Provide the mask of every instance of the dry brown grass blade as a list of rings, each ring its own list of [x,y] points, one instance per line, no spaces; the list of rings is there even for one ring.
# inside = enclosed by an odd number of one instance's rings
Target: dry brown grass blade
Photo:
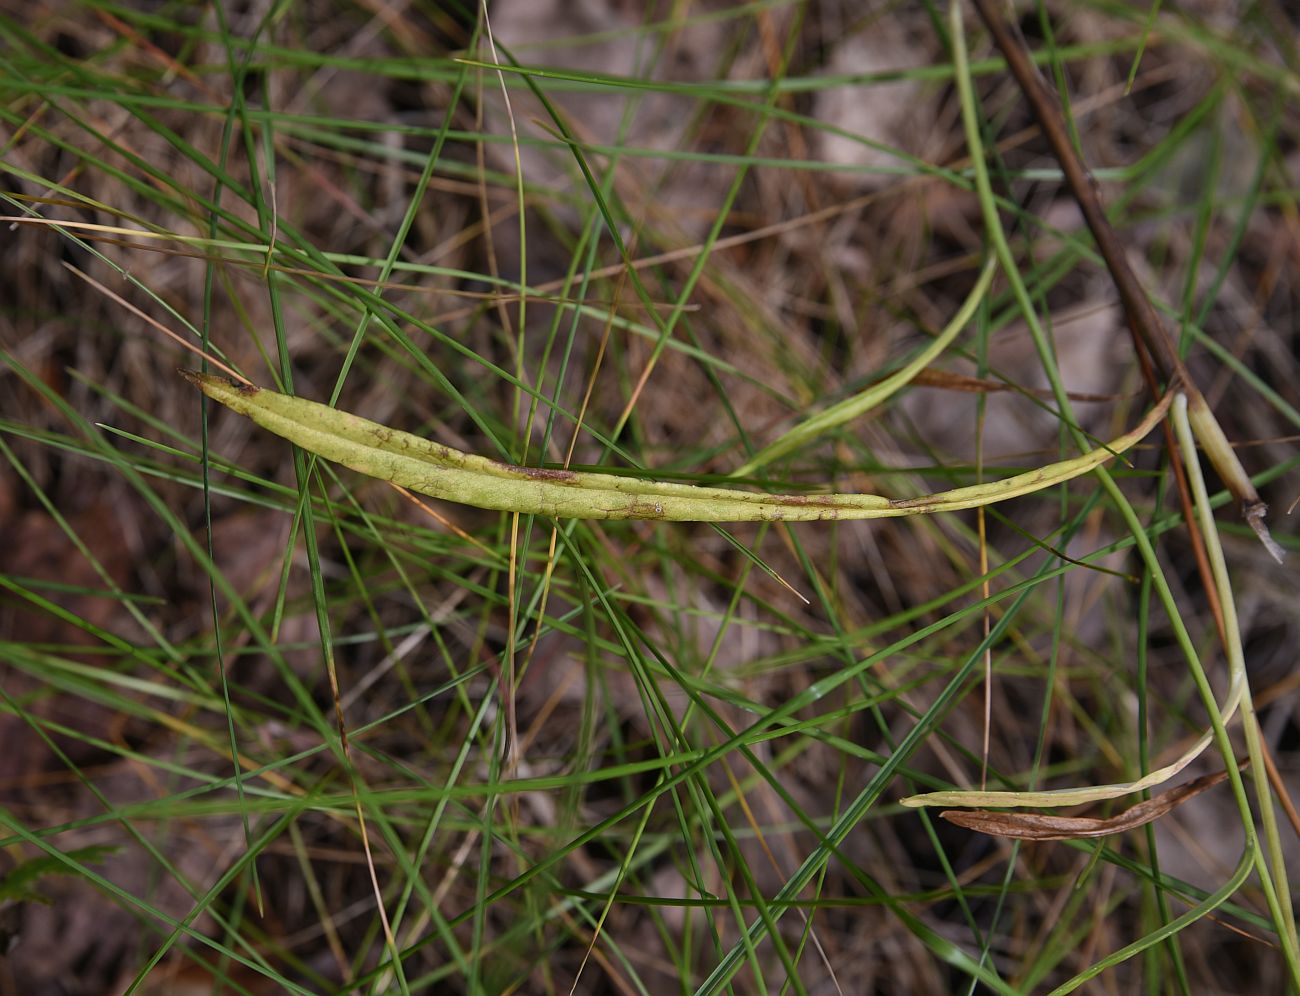
[[[1054,400],[1055,394],[1049,389],[1027,388],[1000,381],[931,368],[927,368],[920,371],[912,380],[912,385],[968,393],[1006,393],[1013,392],[1048,401]],[[1071,391],[1066,393],[1069,400],[1090,403],[1113,402],[1123,398],[1121,394],[1103,394]]]
[[[1224,781],[1228,774],[1226,770],[1201,777],[1135,805],[1112,817],[1105,818],[1060,816],[1047,814],[982,810],[948,810],[940,813],[941,817],[957,825],[991,835],[1030,840],[1060,840],[1101,837],[1135,829],[1163,816],[1189,799]]]

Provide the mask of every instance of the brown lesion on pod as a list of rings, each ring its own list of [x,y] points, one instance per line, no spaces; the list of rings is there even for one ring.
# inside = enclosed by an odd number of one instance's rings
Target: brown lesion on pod
[[[210,393],[207,388],[215,384],[222,384],[236,390],[245,397],[253,397],[263,389],[249,382],[245,381],[238,381],[216,375],[206,374],[183,368],[178,368],[178,372],[192,384],[206,394]]]
[[[571,483],[577,482],[579,478],[577,472],[555,468],[545,468],[514,465],[498,461],[493,461],[493,465],[509,473],[519,475],[532,480]]]
[[[932,494],[912,498],[890,499],[888,505],[889,509],[924,509],[943,504],[944,500],[942,496]]]
[[[825,509],[837,513],[844,507],[841,498],[829,495],[810,494],[812,495],[792,495],[782,496],[778,499],[781,506],[789,507],[812,507]]]

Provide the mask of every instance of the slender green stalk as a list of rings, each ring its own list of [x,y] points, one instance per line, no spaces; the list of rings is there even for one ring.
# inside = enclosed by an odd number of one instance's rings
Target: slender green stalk
[[[1283,952],[1287,959],[1293,986],[1300,991],[1300,945],[1297,940],[1291,889],[1270,789],[1262,739],[1247,680],[1243,680],[1241,703],[1243,729],[1252,766],[1252,777],[1265,840],[1265,849],[1258,861],[1272,867],[1261,867],[1260,872]],[[1225,650],[1232,670],[1245,670],[1244,652],[1233,593],[1224,555],[1199,462],[1186,400],[1181,395],[1174,400],[1173,419],[1195,499],[1195,505],[1219,596],[1226,639]]]

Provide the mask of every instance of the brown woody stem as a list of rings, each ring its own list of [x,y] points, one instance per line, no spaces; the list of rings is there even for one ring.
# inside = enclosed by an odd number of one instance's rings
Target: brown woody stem
[[[1106,216],[1096,182],[1072,144],[1054,92],[1049,87],[1006,22],[994,11],[993,0],[972,0],[1041,127],[1113,279],[1134,341],[1144,344],[1166,381],[1180,380],[1188,399],[1189,417],[1199,443],[1218,474],[1238,502],[1245,519],[1271,554],[1280,562],[1283,554],[1264,522],[1267,509],[1204,398],[1192,380],[1165,326],[1161,323],[1149,297],[1127,259],[1123,244]]]

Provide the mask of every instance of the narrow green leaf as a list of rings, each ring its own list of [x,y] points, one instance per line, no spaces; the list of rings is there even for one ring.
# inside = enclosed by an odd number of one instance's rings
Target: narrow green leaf
[[[807,419],[767,446],[734,472],[732,476],[746,477],[781,456],[797,448],[807,445],[818,436],[877,407],[910,382],[928,365],[935,360],[969,322],[989,288],[996,268],[996,259],[991,257],[984,267],[973,289],[948,325],[906,365],[883,380]]]

